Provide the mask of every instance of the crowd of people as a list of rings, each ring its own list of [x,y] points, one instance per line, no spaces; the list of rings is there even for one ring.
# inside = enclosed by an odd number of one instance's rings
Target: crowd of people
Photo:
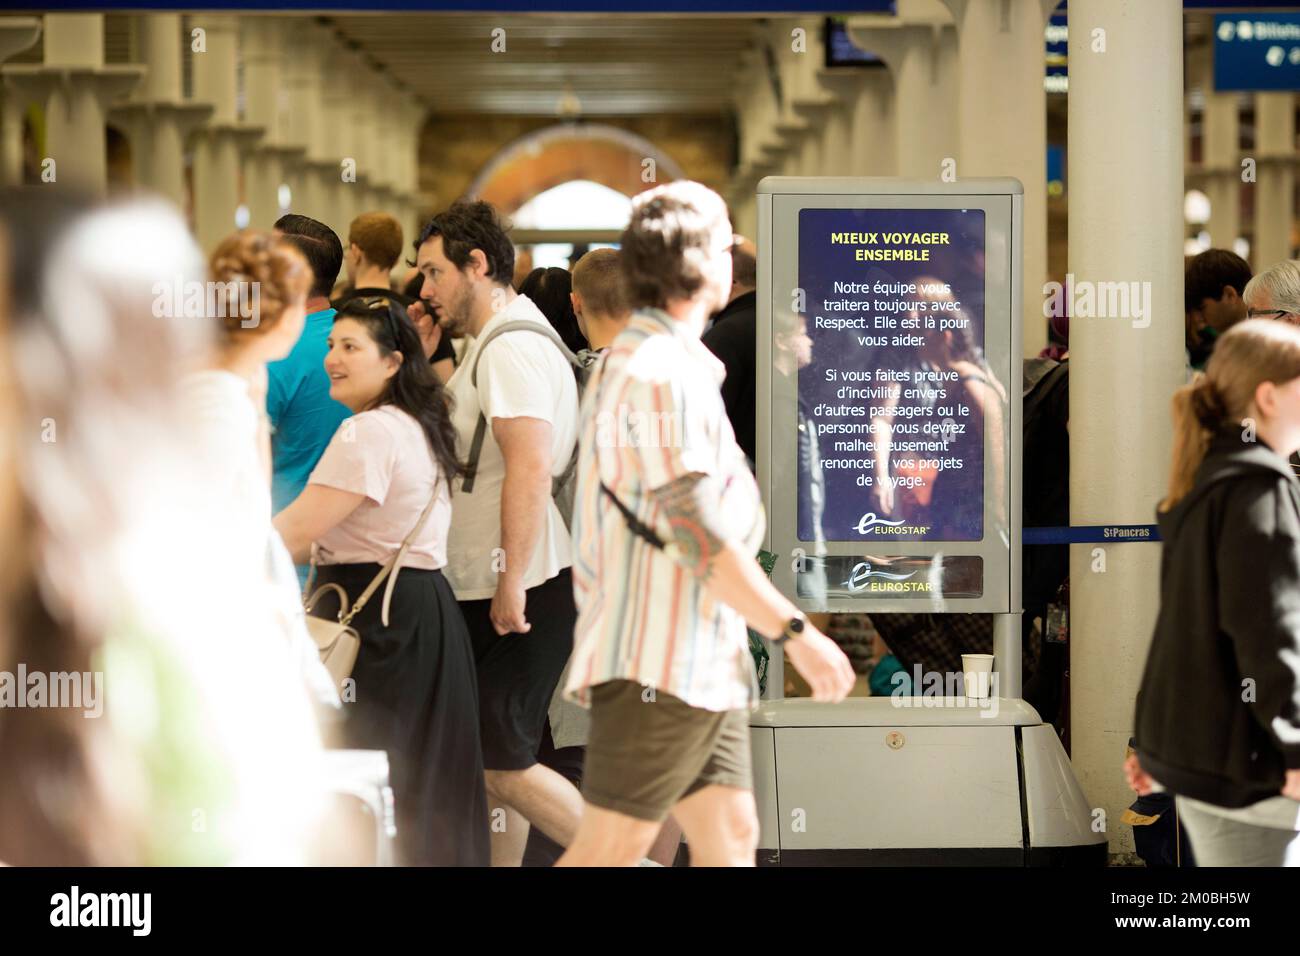
[[[693,863],[752,865],[758,830],[750,783],[747,711],[758,702],[746,627],[781,642],[820,700],[841,700],[854,680],[845,655],[768,582],[755,557],[765,521],[749,459],[737,444],[719,390],[723,366],[699,342],[707,323],[732,297],[733,232],[722,200],[700,184],[680,182],[639,195],[619,249],[594,249],[567,269],[535,269],[515,285],[515,250],[497,213],[484,202],[459,202],[431,218],[411,244],[413,273],[393,282],[405,244],[397,221],[380,212],[358,216],[344,241],[308,215],[285,214],[270,232],[241,231],[218,245],[205,266],[179,218],[168,207],[134,203],[78,211],[21,190],[4,204],[6,348],[20,371],[15,395],[17,484],[0,498],[0,525],[24,559],[5,597],[27,626],[0,631],[0,658],[108,673],[109,719],[88,727],[28,711],[0,721],[0,757],[31,769],[0,800],[0,861],[125,863],[319,860],[331,834],[322,758],[333,748],[382,751],[388,758],[400,863],[441,865],[673,864],[684,832]],[[323,665],[311,618],[347,624],[359,639],[354,663],[338,674]],[[156,800],[122,808],[96,776],[107,769]],[[67,505],[44,507],[56,493],[85,497],[86,527],[67,527]],[[648,437],[627,424],[641,411],[678,430]],[[50,794],[75,794],[86,813],[51,804]],[[58,440],[31,438],[31,422],[49,420]],[[190,299],[170,287],[199,285],[198,309]],[[158,762],[183,748],[178,768]]]
[[[566,269],[520,270],[506,227],[486,202],[459,202],[432,217],[408,245],[392,216],[359,215],[345,240],[308,215],[284,215],[271,231],[241,230],[203,258],[174,209],[148,200],[92,207],[37,190],[9,190],[0,206],[0,457],[0,537],[13,560],[0,588],[0,668],[103,677],[109,703],[97,721],[68,706],[7,708],[0,722],[0,761],[15,771],[0,792],[0,862],[53,864],[316,862],[335,860],[326,756],[339,748],[383,752],[388,760],[400,863],[434,865],[673,865],[684,835],[693,864],[752,865],[757,838],[747,715],[759,697],[747,631],[778,641],[816,700],[842,700],[855,678],[845,653],[771,584],[755,558],[766,520],[754,476],[756,299],[753,245],[734,235],[724,202],[702,185],[680,181],[639,194],[618,248],[592,249]],[[1238,256],[1212,249],[1187,264],[1188,385],[1174,397],[1175,461],[1158,516],[1164,547],[1160,612],[1138,703],[1128,778],[1139,794],[1172,793],[1200,864],[1300,864],[1300,489],[1291,466],[1300,450],[1300,266],[1289,260],[1254,276]],[[311,618],[346,623],[358,637],[355,660],[337,674],[323,664]],[[786,372],[797,372],[807,332],[792,324]],[[1058,568],[1033,600],[1046,606],[1060,581]],[[1063,330],[1049,362],[1069,359]]]

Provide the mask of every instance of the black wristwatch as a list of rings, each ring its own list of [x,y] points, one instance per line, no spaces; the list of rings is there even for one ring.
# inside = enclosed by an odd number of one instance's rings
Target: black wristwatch
[[[774,639],[774,643],[778,645],[782,645],[788,641],[797,638],[803,634],[808,620],[802,615],[797,615],[789,620],[786,624],[781,635]]]

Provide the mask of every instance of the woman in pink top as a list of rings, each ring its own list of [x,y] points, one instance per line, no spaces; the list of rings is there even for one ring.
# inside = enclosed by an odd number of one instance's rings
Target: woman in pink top
[[[386,614],[382,587],[352,621],[363,641],[352,676],[355,686],[344,688],[347,745],[388,751],[402,862],[414,865],[488,865],[487,807],[478,726],[475,671],[468,633],[458,605],[440,569],[445,564],[451,481],[461,473],[446,394],[424,357],[418,333],[403,311],[383,301],[370,306],[359,299],[344,306],[335,317],[324,366],[331,379],[330,395],[354,411],[339,427],[301,495],[274,520],[295,560],[306,561],[315,545],[317,572],[314,585],[339,584],[354,602],[415,527],[432,499],[429,514],[401,563]],[[337,591],[323,596],[314,613],[332,617],[338,609]]]

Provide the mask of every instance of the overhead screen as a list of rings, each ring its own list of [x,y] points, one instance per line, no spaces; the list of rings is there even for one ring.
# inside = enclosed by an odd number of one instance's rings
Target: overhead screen
[[[782,556],[773,575],[779,587],[806,610],[999,611],[1018,609],[1019,333],[1018,237],[1021,194],[1015,180],[920,184],[900,180],[771,178],[760,184],[759,399],[758,468],[768,510],[769,548]]]

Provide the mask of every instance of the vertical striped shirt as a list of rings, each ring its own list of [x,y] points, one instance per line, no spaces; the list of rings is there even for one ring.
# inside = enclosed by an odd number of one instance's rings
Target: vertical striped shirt
[[[657,309],[637,312],[598,365],[584,392],[573,533],[575,548],[573,572],[578,613],[574,651],[565,692],[569,698],[588,705],[588,688],[615,679],[633,680],[674,695],[693,707],[716,711],[753,707],[758,701],[758,689],[744,621],[736,611],[714,598],[693,572],[631,531],[615,504],[599,488],[603,482],[634,515],[666,541],[672,541],[666,514],[650,493],[692,472],[715,478],[719,494],[715,512],[725,539],[756,553],[766,522],[757,485],[736,442],[718,389],[725,373],[722,364],[683,325]]]

